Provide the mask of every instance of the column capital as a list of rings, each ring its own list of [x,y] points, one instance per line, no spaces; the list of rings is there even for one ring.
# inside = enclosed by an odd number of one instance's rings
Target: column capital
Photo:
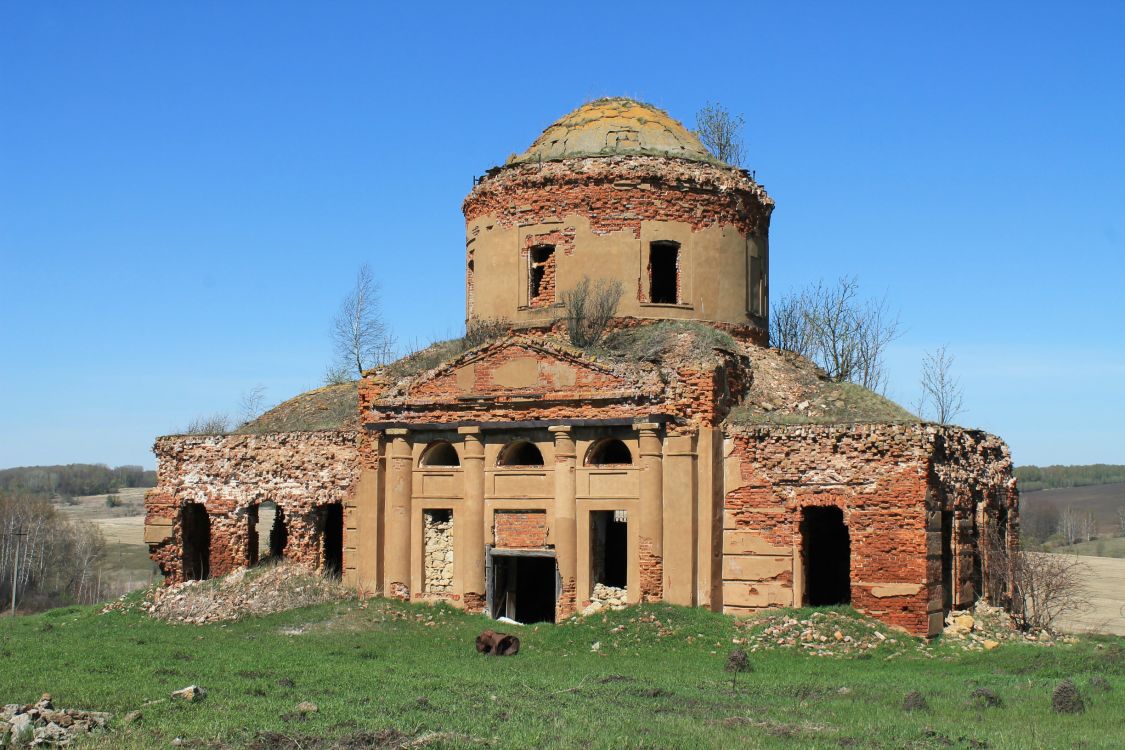
[[[472,435],[476,436],[480,434],[481,430],[480,426],[463,426],[457,428],[457,433],[461,435],[467,436]]]
[[[409,429],[405,428],[389,428],[384,431],[386,435],[395,438],[403,438],[409,434]]]
[[[661,423],[655,422],[637,422],[633,424],[633,429],[640,431],[657,431],[662,427]]]
[[[548,431],[556,434],[557,438],[560,434],[567,435],[571,432],[572,428],[570,425],[556,425],[548,427]]]

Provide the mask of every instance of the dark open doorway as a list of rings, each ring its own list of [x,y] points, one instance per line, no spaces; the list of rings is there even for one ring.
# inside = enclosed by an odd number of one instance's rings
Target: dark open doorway
[[[805,603],[811,606],[837,605],[850,603],[850,539],[841,509],[834,507],[812,507],[804,509],[800,526],[804,559]]]
[[[183,573],[185,580],[204,580],[210,577],[210,547],[211,537],[209,516],[204,505],[197,503],[186,503],[181,510],[181,530],[183,542]]]
[[[339,504],[322,505],[318,510],[320,516],[322,535],[322,551],[323,555],[322,564],[325,575],[339,577],[343,569],[343,507]]]
[[[679,244],[672,242],[652,242],[650,246],[649,271],[650,279],[650,301],[654,303],[674,304],[679,302]]]
[[[493,618],[504,616],[522,623],[555,622],[555,607],[558,591],[558,578],[554,556],[490,555],[490,569],[488,597],[490,612]]]
[[[626,515],[624,511],[592,511],[590,515],[591,583],[625,589],[627,585],[627,548],[628,540]]]
[[[952,535],[954,514],[950,511],[941,511],[941,578],[943,606],[943,612],[947,614],[953,609],[953,556]]]

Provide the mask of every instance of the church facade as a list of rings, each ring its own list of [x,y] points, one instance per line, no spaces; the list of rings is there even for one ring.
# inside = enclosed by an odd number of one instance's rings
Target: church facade
[[[939,633],[944,613],[980,598],[1005,599],[1005,583],[989,567],[989,545],[1014,546],[1018,535],[1018,498],[1007,446],[988,433],[924,422],[859,386],[831,382],[806,359],[768,348],[769,221],[774,202],[747,172],[716,161],[689,130],[654,107],[623,98],[588,103],[551,125],[527,151],[480,177],[464,203],[467,329],[498,331],[478,341],[446,342],[365,375],[359,383],[305,394],[235,434],[170,436],[157,439],[158,485],[147,498],[146,541],[169,581],[218,575],[270,555],[291,558],[339,575],[362,593],[438,602],[527,622],[566,619],[608,595],[629,603],[661,601],[742,615],[764,607],[846,603],[916,635]],[[566,331],[582,321],[575,311],[575,290],[586,290],[587,311],[604,295],[619,295],[606,340],[578,347]],[[296,404],[339,417],[293,423],[281,414]]]

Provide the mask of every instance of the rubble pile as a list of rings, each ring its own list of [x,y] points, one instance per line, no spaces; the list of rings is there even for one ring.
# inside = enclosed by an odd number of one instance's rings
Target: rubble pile
[[[594,586],[589,604],[582,609],[580,615],[584,617],[608,610],[621,610],[627,606],[627,592],[625,588],[611,587],[597,582]]]
[[[126,596],[105,607],[102,612],[131,610],[138,607],[155,618],[168,622],[200,624],[235,620],[251,616],[260,616],[307,606],[352,598],[354,594],[343,588],[338,582],[324,577],[297,564],[284,562],[240,569],[221,578],[204,581],[192,580],[177,584],[150,589],[142,601],[131,601]]]
[[[890,630],[880,622],[834,611],[818,611],[801,620],[786,614],[767,615],[739,623],[749,632],[745,637],[734,638],[733,642],[752,652],[787,648],[800,649],[817,656],[842,656],[860,654],[882,648],[900,649],[913,643],[915,639]]]
[[[964,650],[993,650],[1005,642],[1028,642],[1046,646],[1052,646],[1058,643],[1073,643],[1077,640],[1069,636],[1063,636],[1044,630],[1033,632],[1024,632],[1018,629],[1007,612],[1001,608],[991,606],[983,602],[978,602],[973,609],[950,612],[945,621],[945,627],[942,633],[942,640],[959,646]]]
[[[9,704],[0,708],[0,747],[67,747],[78,736],[105,730],[112,717],[110,713],[69,709],[55,709],[50,694],[44,694],[38,702],[29,705]]]

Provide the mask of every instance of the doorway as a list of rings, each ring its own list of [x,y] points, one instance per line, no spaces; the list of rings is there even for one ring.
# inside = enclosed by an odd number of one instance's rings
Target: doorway
[[[803,510],[800,528],[805,569],[805,603],[810,606],[825,606],[847,604],[851,602],[850,579],[850,539],[841,508],[835,507],[808,507]]]
[[[628,558],[627,553],[628,548],[627,517],[625,511],[591,511],[590,516],[591,582],[615,588],[625,589],[627,585]]]
[[[507,617],[521,623],[555,622],[556,606],[560,584],[554,555],[494,555],[490,552],[487,596],[489,612],[493,618]]]
[[[330,504],[318,507],[318,512],[322,534],[322,568],[325,575],[339,578],[343,569],[343,506],[339,504]]]
[[[185,580],[204,580],[210,577],[210,549],[211,535],[209,516],[204,505],[199,503],[186,503],[181,509],[181,530],[183,542],[183,576]]]

